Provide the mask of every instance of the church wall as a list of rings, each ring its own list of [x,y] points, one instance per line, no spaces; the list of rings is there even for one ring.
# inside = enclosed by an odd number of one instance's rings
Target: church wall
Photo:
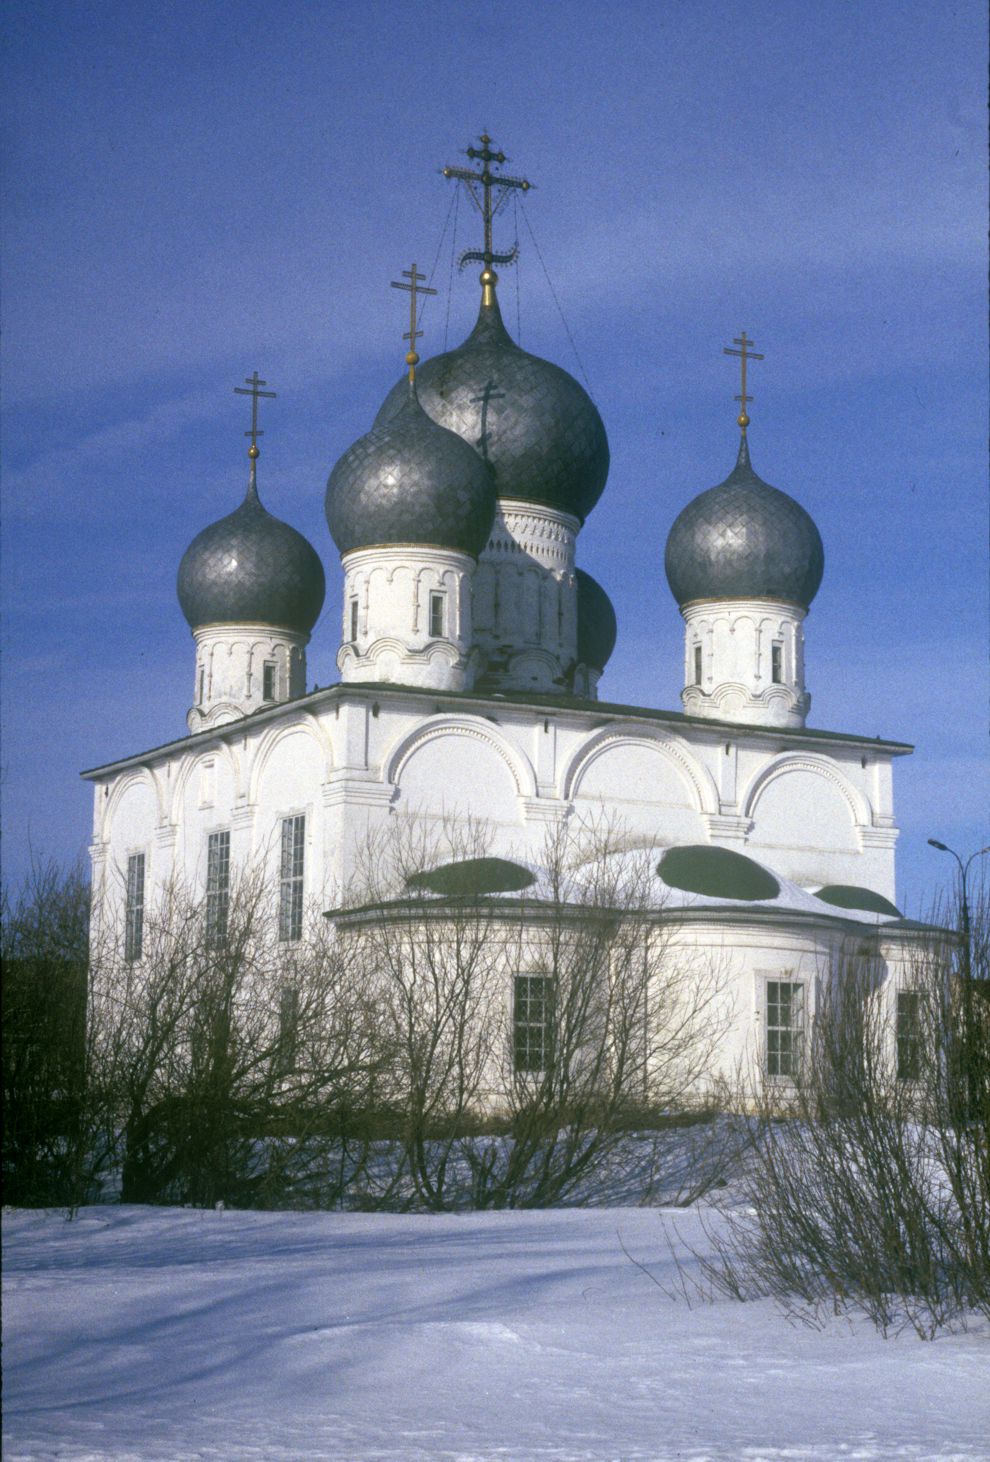
[[[524,707],[492,699],[465,703],[433,692],[393,695],[384,686],[332,694],[255,722],[243,721],[150,758],[144,769],[108,773],[109,798],[97,786],[94,849],[102,867],[122,866],[138,845],[149,848],[149,886],[163,882],[175,869],[196,885],[203,877],[207,835],[229,824],[232,857],[247,863],[262,856],[277,877],[277,847],[281,818],[301,811],[307,818],[307,893],[330,902],[351,879],[357,850],[397,812],[467,816],[489,824],[493,853],[539,863],[548,825],[565,816],[622,824],[635,844],[714,843],[744,851],[806,888],[828,883],[855,883],[895,897],[889,754],[840,745],[805,750],[771,732],[653,723],[582,708]]]

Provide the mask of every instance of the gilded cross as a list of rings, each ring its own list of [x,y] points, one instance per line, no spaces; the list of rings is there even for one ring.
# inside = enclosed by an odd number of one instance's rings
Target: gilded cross
[[[472,200],[482,216],[484,227],[484,250],[468,250],[462,254],[459,261],[460,267],[473,259],[483,263],[482,283],[484,287],[483,303],[491,304],[494,299],[494,286],[498,282],[493,270],[494,263],[511,264],[518,255],[517,244],[508,253],[496,254],[493,250],[493,236],[492,221],[513,188],[527,192],[533,185],[527,180],[491,171],[493,163],[500,166],[507,160],[504,152],[492,150],[490,136],[486,132],[479,137],[481,148],[467,147],[466,156],[481,163],[480,171],[447,166],[442,169],[443,176],[463,182]],[[493,207],[492,192],[498,190],[498,195]],[[477,191],[479,184],[481,192],[480,201]]]
[[[245,378],[246,386],[233,388],[235,393],[252,395],[252,419],[251,428],[244,434],[251,437],[251,445],[249,449],[249,456],[256,458],[260,452],[257,446],[257,437],[265,433],[258,428],[258,400],[262,397],[275,399],[277,392],[261,390],[267,383],[259,377],[256,369],[251,378]]]
[[[751,422],[746,410],[747,404],[754,399],[746,394],[747,374],[747,363],[748,359],[763,360],[764,355],[751,350],[752,342],[743,330],[741,337],[734,338],[734,345],[741,348],[723,347],[723,353],[739,357],[741,361],[741,394],[733,398],[740,402],[740,413],[737,422],[744,433]]]
[[[414,261],[410,270],[402,270],[403,279],[411,281],[407,283],[392,281],[391,287],[409,292],[410,298],[410,329],[402,337],[411,343],[406,358],[409,369],[409,379],[412,384],[415,379],[415,367],[420,358],[416,349],[416,340],[421,337],[423,332],[417,329],[417,300],[420,295],[436,295],[438,290],[419,284],[427,278],[417,271],[417,266]]]

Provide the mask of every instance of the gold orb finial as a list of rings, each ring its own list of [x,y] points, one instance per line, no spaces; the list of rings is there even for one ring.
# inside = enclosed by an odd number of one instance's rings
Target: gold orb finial
[[[750,417],[744,412],[737,417],[737,424],[744,432],[750,423]]]
[[[260,449],[253,443],[248,449],[248,456],[253,460],[258,458],[260,454]]]

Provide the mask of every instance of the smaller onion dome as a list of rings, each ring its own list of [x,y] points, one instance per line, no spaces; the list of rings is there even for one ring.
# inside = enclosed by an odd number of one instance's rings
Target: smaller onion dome
[[[743,598],[778,599],[807,609],[820,586],[824,565],[824,550],[818,529],[805,509],[791,497],[761,480],[752,468],[744,432],[735,469],[723,483],[700,494],[678,516],[667,539],[665,563],[669,585],[680,606],[696,600]]]
[[[180,606],[192,629],[211,624],[258,623],[308,634],[319,616],[325,596],[325,576],[320,558],[308,541],[295,529],[267,512],[257,496],[255,448],[253,452],[248,490],[243,503],[232,513],[204,529],[192,542],[180,562],[177,587]]]
[[[414,388],[406,383],[403,405],[388,420],[379,422],[344,453],[331,472],[326,489],[325,512],[330,532],[341,555],[358,548],[392,544],[418,544],[458,550],[477,557],[487,542],[495,512],[495,488],[491,470],[482,457],[457,434],[437,425],[421,407]]]
[[[515,343],[505,326],[493,291],[483,302],[474,329],[458,348],[430,358],[417,370],[417,384],[424,410],[440,425],[455,432],[480,451],[493,468],[498,498],[538,504],[576,517],[583,522],[602,494],[609,469],[609,447],[600,414],[584,388],[561,367],[527,352]],[[402,407],[406,384],[400,379],[387,396],[376,418],[376,426],[389,422]]]
[[[617,623],[614,608],[606,592],[590,574],[579,568],[575,571],[577,587],[577,661],[599,671],[603,671],[614,649],[617,635]]]

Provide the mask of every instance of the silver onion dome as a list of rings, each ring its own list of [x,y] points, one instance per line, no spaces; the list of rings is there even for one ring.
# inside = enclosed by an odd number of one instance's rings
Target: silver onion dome
[[[417,385],[423,408],[437,423],[458,434],[476,448],[494,468],[497,497],[540,504],[584,520],[601,496],[609,469],[609,448],[602,419],[586,391],[565,370],[517,347],[503,323],[494,291],[489,302],[483,302],[476,325],[461,347],[430,359],[417,369]],[[376,426],[388,422],[403,405],[405,386],[402,380],[390,392],[377,415]]]
[[[192,542],[182,558],[178,573],[178,597],[184,615],[193,630],[208,624],[258,623],[309,634],[318,617],[325,597],[325,577],[321,560],[309,542],[295,529],[268,513],[257,496],[255,465],[253,458],[246,499],[235,511],[203,530]]]
[[[477,557],[487,542],[495,511],[495,489],[491,470],[481,456],[455,433],[440,427],[422,408],[407,378],[396,410],[348,449],[333,468],[326,489],[325,512],[330,531],[341,555],[358,548],[391,544],[414,544],[456,549]]]
[[[667,539],[665,565],[669,585],[680,606],[704,599],[749,598],[778,599],[807,609],[820,586],[824,567],[824,551],[819,531],[808,513],[793,498],[761,480],[753,470],[744,433],[735,469],[723,483],[700,494],[678,516]]]
[[[577,661],[600,671],[604,670],[614,648],[617,635],[617,623],[614,608],[606,592],[590,574],[579,568],[575,571],[577,587]]]

